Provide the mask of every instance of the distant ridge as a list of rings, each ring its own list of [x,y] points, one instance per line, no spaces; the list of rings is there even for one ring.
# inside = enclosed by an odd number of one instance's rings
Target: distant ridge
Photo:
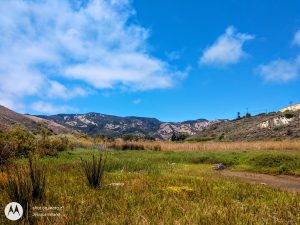
[[[212,122],[202,119],[180,122],[162,122],[157,119],[153,118],[139,117],[134,116],[122,117],[98,113],[94,113],[80,114],[61,114],[49,116],[36,116],[45,119],[50,120],[69,128],[77,131],[86,133],[90,135],[104,134],[115,137],[119,137],[125,134],[133,134],[152,137],[165,140],[170,139],[173,134],[182,133],[189,135],[195,135],[205,127],[211,124]]]

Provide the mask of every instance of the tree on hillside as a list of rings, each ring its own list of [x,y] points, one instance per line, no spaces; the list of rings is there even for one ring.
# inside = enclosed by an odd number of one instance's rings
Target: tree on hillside
[[[173,133],[172,138],[171,136],[171,141],[176,142],[180,141],[184,141],[188,136],[188,135],[182,133],[178,133],[178,134]]]

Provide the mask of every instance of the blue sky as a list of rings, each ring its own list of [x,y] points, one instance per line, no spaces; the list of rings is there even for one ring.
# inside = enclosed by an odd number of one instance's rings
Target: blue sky
[[[19,1],[1,1],[0,9],[0,103],[19,112],[37,114],[76,113],[96,112],[124,116],[129,115],[155,117],[163,121],[180,121],[201,118],[213,119],[222,118],[234,118],[238,112],[245,113],[247,109],[253,114],[269,111],[275,111],[287,105],[292,101],[296,103],[300,102],[300,2],[295,0],[286,1],[230,0],[219,1],[173,0],[147,0],[139,1],[117,0],[73,1],[46,0],[42,1]]]

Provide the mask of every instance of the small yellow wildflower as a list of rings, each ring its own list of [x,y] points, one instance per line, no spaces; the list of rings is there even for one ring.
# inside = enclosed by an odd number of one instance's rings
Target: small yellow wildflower
[[[172,192],[176,193],[185,192],[193,192],[193,189],[191,187],[185,186],[170,186],[166,188],[166,190]]]

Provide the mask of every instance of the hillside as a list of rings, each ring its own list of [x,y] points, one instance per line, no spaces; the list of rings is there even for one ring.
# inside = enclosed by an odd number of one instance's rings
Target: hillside
[[[60,124],[54,122],[50,120],[45,119],[38,117],[26,114],[24,116],[34,121],[35,122],[43,125],[52,131],[56,134],[61,134],[72,133],[72,130]]]
[[[36,117],[28,115],[24,115],[19,113],[17,113],[5,107],[0,105],[0,131],[5,131],[9,129],[14,127],[19,126],[23,127],[33,132],[39,132],[41,129],[43,127],[56,134],[65,133],[69,133],[72,131],[71,130],[63,126],[52,121],[48,121],[45,119],[43,119]]]
[[[21,126],[26,128],[32,131],[37,131],[39,128],[39,124],[23,115],[15,112],[5,107],[0,105],[0,131],[4,131],[13,127],[17,126]]]
[[[233,120],[219,121],[212,125],[207,127],[198,133],[197,136],[202,137],[215,137],[219,139],[235,141],[262,140],[279,139],[295,139],[300,138],[300,111],[295,111],[283,112],[279,112],[266,114],[261,114],[254,116],[248,117],[244,117],[239,119]]]
[[[125,134],[135,134],[154,137],[160,139],[170,139],[173,133],[184,133],[190,135],[195,135],[205,127],[213,123],[203,119],[181,122],[162,122],[157,119],[153,118],[135,117],[121,117],[109,115],[98,113],[88,113],[86,114],[61,114],[49,116],[38,116],[38,117],[53,121],[57,123],[72,129],[92,135],[103,134],[112,136],[117,137],[121,136]]]

